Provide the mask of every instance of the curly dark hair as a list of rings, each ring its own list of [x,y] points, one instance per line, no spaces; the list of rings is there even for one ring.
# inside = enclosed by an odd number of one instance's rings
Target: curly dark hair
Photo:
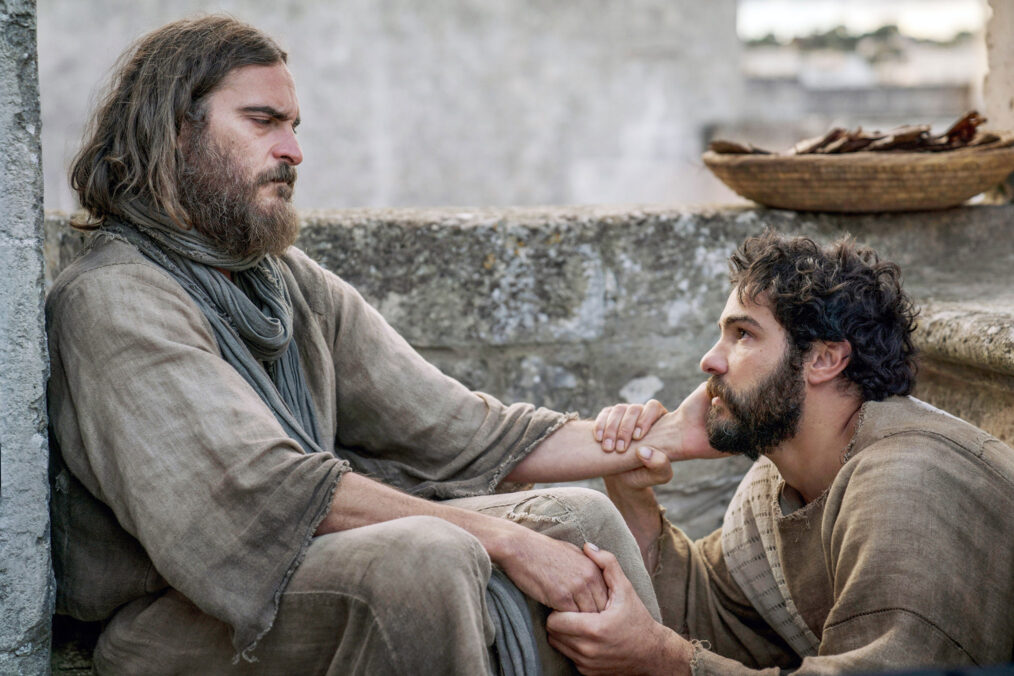
[[[164,26],[138,39],[120,58],[107,88],[93,115],[81,147],[70,167],[71,184],[78,194],[80,205],[90,214],[89,222],[74,224],[83,229],[92,229],[110,216],[121,216],[123,205],[135,199],[160,209],[180,227],[189,227],[189,216],[180,201],[177,183],[178,168],[182,165],[182,153],[177,140],[185,120],[200,126],[206,117],[207,98],[233,69],[251,65],[267,66],[286,62],[288,56],[270,37],[253,27],[228,16],[213,15],[180,20]]]
[[[796,349],[805,353],[814,341],[849,342],[852,349],[850,360],[843,373],[844,377],[860,389],[863,400],[879,401],[889,396],[909,394],[914,384],[916,373],[916,350],[910,337],[916,326],[917,311],[908,295],[902,290],[900,269],[895,263],[881,260],[876,252],[846,236],[825,249],[807,237],[787,238],[769,230],[762,235],[749,238],[729,257],[730,278],[740,301],[766,302]]]

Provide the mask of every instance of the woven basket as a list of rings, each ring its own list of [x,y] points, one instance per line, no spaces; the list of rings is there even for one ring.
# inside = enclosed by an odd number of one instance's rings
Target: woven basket
[[[844,212],[866,212],[940,209],[955,206],[1001,182],[1014,170],[1014,148],[1001,143],[944,152],[861,152],[843,154],[801,155],[719,154],[708,150],[701,158],[713,173],[739,195],[770,207],[800,210]]]

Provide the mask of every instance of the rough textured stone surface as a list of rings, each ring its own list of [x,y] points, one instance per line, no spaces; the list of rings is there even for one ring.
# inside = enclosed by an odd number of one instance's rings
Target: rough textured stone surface
[[[509,401],[525,400],[590,416],[609,403],[657,398],[673,406],[701,380],[698,359],[717,337],[716,321],[728,293],[725,259],[739,241],[768,227],[828,242],[850,233],[902,265],[909,289],[924,308],[917,340],[924,354],[917,395],[1010,441],[1014,441],[1014,240],[1008,234],[1014,207],[970,207],[934,213],[846,216],[739,208],[688,210],[661,208],[374,209],[306,212],[299,245],[322,264],[354,284],[427,359],[471,388],[483,390]],[[692,535],[701,536],[718,526],[729,498],[749,464],[744,458],[678,463],[673,482],[656,490],[671,519]],[[67,229],[67,216],[51,211],[46,220],[46,261],[52,276],[81,246],[82,236]],[[54,657],[54,671],[80,674],[93,628],[74,625],[60,630],[67,641]]]
[[[42,195],[40,124],[35,35],[35,3],[28,0],[0,0],[0,144],[6,150],[0,194],[0,269],[4,270],[0,288],[0,507],[0,674],[39,674],[48,672],[53,588],[50,568],[45,381],[48,370],[43,322]]]
[[[476,204],[513,205],[632,202],[696,202],[733,197],[698,161],[708,127],[734,118],[742,108],[743,75],[740,71],[735,0],[576,0],[491,2],[487,0],[173,0],[39,0],[40,69],[43,95],[47,207],[74,209],[64,170],[79,143],[91,96],[121,50],[135,37],[170,21],[199,12],[227,12],[271,32],[289,52],[301,106],[300,138],[305,158],[295,199],[300,207],[326,208]]]
[[[701,380],[698,360],[717,337],[715,322],[727,297],[726,257],[740,240],[770,227],[828,242],[850,233],[902,265],[908,289],[924,307],[918,341],[924,352],[924,397],[1003,436],[1014,414],[1000,406],[984,407],[982,393],[931,385],[942,364],[959,363],[982,372],[982,379],[1014,375],[1014,286],[1014,242],[1006,235],[1014,207],[969,207],[941,212],[850,216],[739,208],[685,210],[659,207],[548,207],[490,209],[372,209],[306,212],[299,244],[313,257],[357,287],[426,358],[467,385],[510,401],[528,401],[592,417],[604,405],[653,397],[673,406]],[[747,465],[740,460],[680,464],[673,483],[658,491],[672,519],[697,536],[719,524],[727,499]],[[62,225],[66,217],[53,213],[49,220],[48,259],[66,259],[79,239]]]

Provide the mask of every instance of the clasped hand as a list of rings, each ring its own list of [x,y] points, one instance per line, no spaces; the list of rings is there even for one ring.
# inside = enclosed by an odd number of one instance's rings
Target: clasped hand
[[[707,414],[710,404],[705,383],[701,383],[691,394],[687,396],[675,411],[668,412],[661,403],[653,399],[645,404],[619,404],[603,409],[596,418],[594,426],[595,437],[605,452],[623,452],[632,447],[636,448],[647,447],[661,451],[671,461],[699,458],[716,458],[725,455],[710,446],[706,429]],[[642,459],[650,459],[651,453],[644,453]],[[663,477],[659,473],[660,483],[672,477]]]

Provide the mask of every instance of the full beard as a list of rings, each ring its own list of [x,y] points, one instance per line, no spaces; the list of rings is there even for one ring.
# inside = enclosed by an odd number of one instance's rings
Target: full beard
[[[184,165],[178,180],[180,202],[189,216],[191,225],[228,255],[243,258],[253,255],[280,255],[295,241],[299,228],[298,217],[291,203],[296,171],[291,165],[282,163],[257,175],[252,181],[245,176],[240,165],[229,152],[220,148],[203,131],[193,134],[184,151]],[[261,187],[270,183],[280,199],[273,199],[265,206],[258,205],[258,193]]]
[[[716,449],[725,452],[742,454],[754,460],[796,434],[803,407],[805,395],[801,351],[790,345],[775,371],[755,387],[743,393],[735,393],[717,376],[711,376],[706,389],[710,397],[719,396],[728,414],[726,419],[721,418],[719,410],[713,405],[708,411],[706,427],[710,444]]]

